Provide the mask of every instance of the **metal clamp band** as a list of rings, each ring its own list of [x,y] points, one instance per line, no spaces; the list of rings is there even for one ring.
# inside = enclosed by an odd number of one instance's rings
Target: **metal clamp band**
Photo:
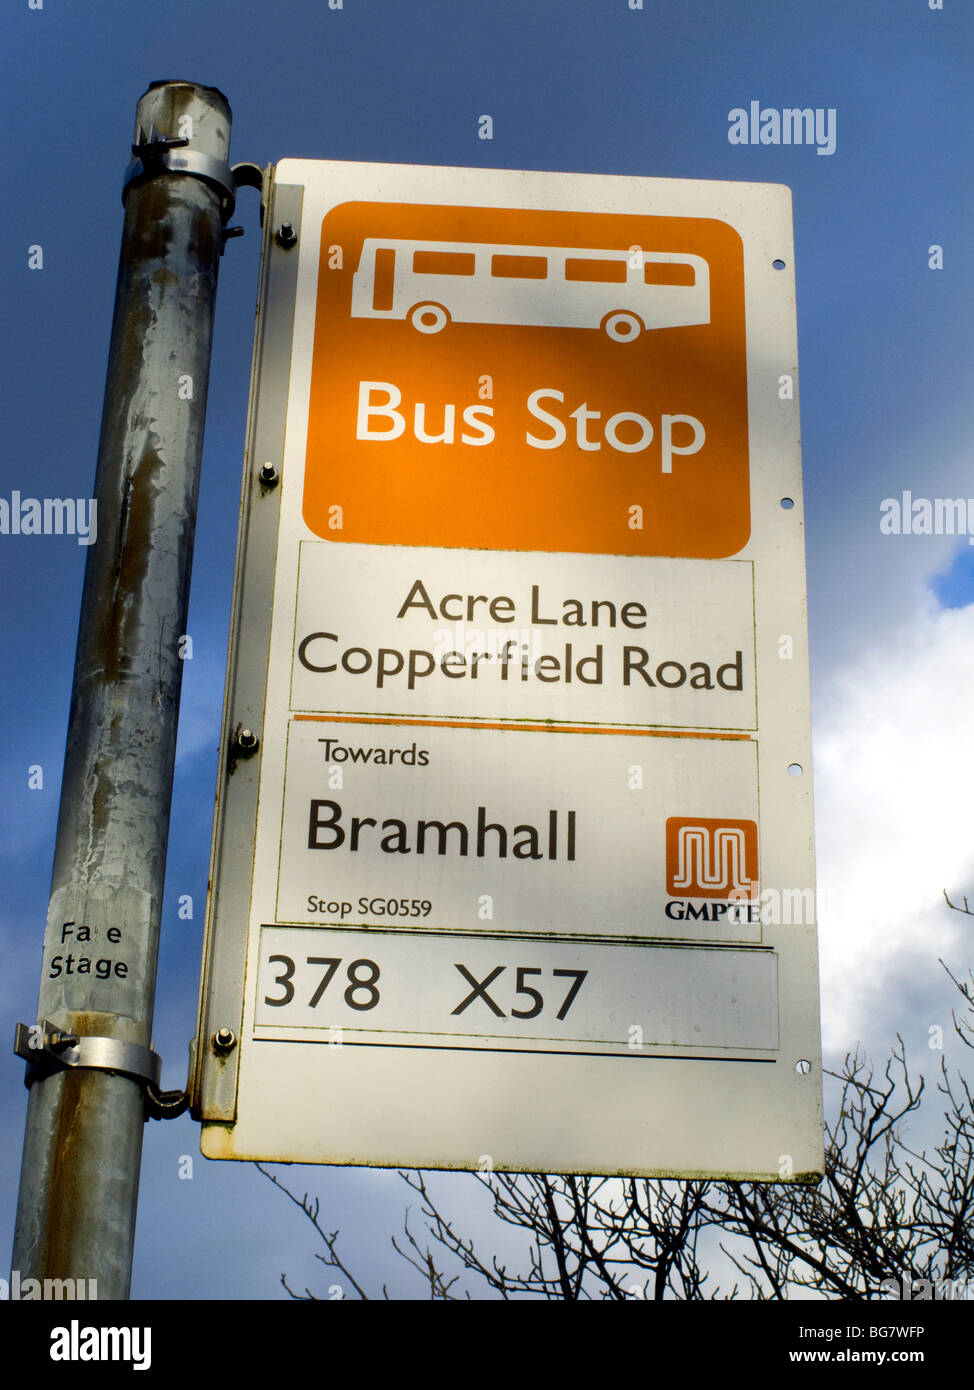
[[[85,1068],[118,1072],[158,1087],[162,1065],[161,1057],[152,1049],[139,1044],[106,1037],[65,1033],[47,1020],[40,1020],[34,1025],[16,1024],[14,1052],[39,1071],[47,1073],[66,1068]]]
[[[122,192],[123,203],[132,184],[152,177],[162,172],[183,173],[199,178],[217,188],[224,201],[223,218],[226,222],[232,215],[235,207],[237,182],[233,171],[225,161],[199,151],[184,148],[186,141],[157,139],[132,147],[134,158],[125,173]]]

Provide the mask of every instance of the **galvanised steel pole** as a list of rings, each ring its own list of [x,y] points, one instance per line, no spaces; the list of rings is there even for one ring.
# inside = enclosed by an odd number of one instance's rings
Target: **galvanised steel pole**
[[[56,1031],[31,1030],[39,1066],[32,1069],[13,1258],[20,1279],[96,1280],[98,1298],[123,1299],[129,1290],[145,1108],[145,1077],[152,1072],[151,1031],[181,676],[219,259],[235,189],[228,161],[231,114],[225,98],[215,89],[184,82],[153,83],[138,104],[132,165],[125,191],[125,214],[96,478],[97,540],[88,550],[70,713],[38,1012]]]

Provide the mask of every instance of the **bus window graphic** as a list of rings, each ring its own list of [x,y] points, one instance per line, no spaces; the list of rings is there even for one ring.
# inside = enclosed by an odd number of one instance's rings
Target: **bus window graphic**
[[[700,256],[682,253],[366,238],[353,280],[351,317],[406,320],[420,333],[438,334],[450,322],[601,329],[615,342],[631,342],[648,330],[710,323],[709,263]]]

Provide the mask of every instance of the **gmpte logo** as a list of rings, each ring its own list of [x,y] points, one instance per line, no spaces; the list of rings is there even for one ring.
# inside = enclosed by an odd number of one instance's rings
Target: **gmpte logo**
[[[756,821],[741,819],[669,817],[666,823],[666,884],[669,897],[665,911],[670,920],[697,920],[717,922],[725,919],[738,925],[761,922],[760,907],[756,900],[758,893],[758,829]],[[697,905],[690,899],[705,899]]]

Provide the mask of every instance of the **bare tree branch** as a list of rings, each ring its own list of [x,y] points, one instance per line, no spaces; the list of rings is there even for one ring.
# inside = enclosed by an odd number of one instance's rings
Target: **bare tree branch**
[[[943,1138],[933,1151],[913,1149],[904,1136],[905,1122],[920,1110],[925,1094],[925,1079],[911,1075],[901,1036],[878,1077],[857,1047],[831,1076],[841,1084],[837,1112],[825,1131],[825,1175],[818,1185],[492,1173],[471,1175],[490,1195],[494,1218],[526,1238],[518,1267],[483,1255],[438,1206],[421,1171],[399,1174],[419,1199],[420,1232],[407,1210],[402,1241],[391,1240],[399,1256],[423,1278],[431,1299],[472,1298],[470,1284],[502,1299],[530,1297],[562,1301],[739,1298],[739,1281],[725,1291],[701,1261],[721,1257],[727,1268],[743,1278],[750,1299],[780,1301],[799,1296],[866,1300],[882,1297],[888,1280],[903,1293],[920,1279],[948,1288],[974,1276],[974,1095],[964,1077],[951,1077],[942,1059],[937,1089],[945,1104]],[[368,1296],[337,1253],[337,1232],[326,1233],[319,1222],[319,1202],[296,1198],[275,1176],[262,1170],[305,1214],[328,1251],[315,1257],[340,1271],[362,1299]],[[974,1015],[974,984],[961,983],[943,966]],[[955,1018],[955,1028],[969,1047],[974,1033],[970,1020]]]

